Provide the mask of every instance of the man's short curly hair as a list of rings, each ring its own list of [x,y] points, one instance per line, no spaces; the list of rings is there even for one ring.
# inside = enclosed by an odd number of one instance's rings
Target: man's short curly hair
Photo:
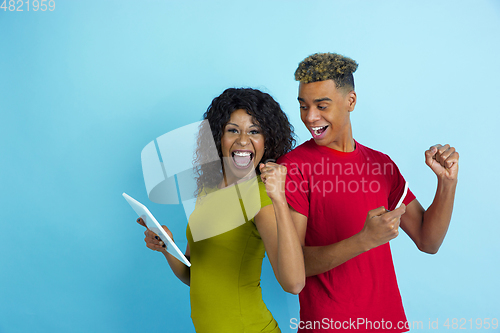
[[[359,65],[352,59],[335,53],[317,53],[308,57],[301,62],[295,72],[295,80],[304,83],[308,83],[328,80],[330,79],[334,81],[337,89],[346,87],[354,90],[354,83],[353,74]]]

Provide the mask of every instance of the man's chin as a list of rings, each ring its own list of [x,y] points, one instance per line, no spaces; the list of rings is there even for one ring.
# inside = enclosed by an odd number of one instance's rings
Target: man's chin
[[[328,146],[329,144],[329,143],[325,138],[321,138],[317,139],[318,138],[313,138],[313,139],[318,146]]]

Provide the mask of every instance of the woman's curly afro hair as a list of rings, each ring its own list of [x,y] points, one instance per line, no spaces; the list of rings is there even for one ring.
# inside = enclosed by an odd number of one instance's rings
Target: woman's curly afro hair
[[[203,116],[203,119],[207,120],[220,158],[216,163],[202,163],[204,153],[209,148],[203,137],[202,133],[208,130],[207,126],[200,128],[200,134],[195,159],[200,166],[196,170],[198,175],[197,182],[197,188],[198,194],[205,187],[215,187],[222,179],[222,173],[220,169],[222,159],[221,140],[226,125],[229,121],[232,113],[237,110],[242,109],[246,111],[260,127],[265,139],[265,149],[263,157],[261,161],[276,160],[281,156],[293,149],[295,145],[295,136],[293,131],[293,127],[277,102],[268,94],[252,88],[230,88],[225,90],[222,94],[214,99]],[[255,173],[260,174],[258,166]]]

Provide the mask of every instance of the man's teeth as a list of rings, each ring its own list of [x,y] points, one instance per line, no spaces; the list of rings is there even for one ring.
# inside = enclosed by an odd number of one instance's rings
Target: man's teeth
[[[320,132],[320,130],[325,129],[326,129],[326,126],[322,126],[320,127],[313,127],[311,128],[314,132],[315,135],[318,136],[324,131]]]

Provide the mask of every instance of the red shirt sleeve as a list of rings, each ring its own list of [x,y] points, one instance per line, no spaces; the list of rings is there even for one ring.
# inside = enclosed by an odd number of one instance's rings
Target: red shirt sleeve
[[[404,178],[400,172],[396,164],[388,157],[391,163],[393,164],[394,168],[393,167],[394,173],[391,175],[392,179],[392,184],[391,191],[389,195],[389,201],[388,199],[389,206],[388,210],[393,210],[399,201],[404,192],[405,182],[406,182]],[[409,188],[407,194],[403,202],[406,206],[407,205],[416,198]]]

